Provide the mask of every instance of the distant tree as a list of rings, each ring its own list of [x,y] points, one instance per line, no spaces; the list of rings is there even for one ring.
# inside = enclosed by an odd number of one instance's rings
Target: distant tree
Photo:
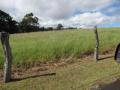
[[[0,12],[0,32],[4,31],[7,32],[11,33],[15,33],[19,32],[18,28],[17,24],[18,25],[17,21],[13,20],[11,16],[3,11],[1,9]]]
[[[60,30],[64,27],[63,26],[62,24],[58,24],[57,27],[58,30]]]
[[[53,29],[53,27],[48,27],[47,26],[46,31],[52,31]]]
[[[40,27],[39,30],[40,31],[45,31],[45,28],[44,27]]]
[[[28,15],[27,13],[19,24],[19,26],[21,30],[21,32],[28,32],[39,31],[39,28],[38,17],[34,16],[33,13],[28,13]]]
[[[68,27],[69,30],[74,29],[78,29],[75,27]]]

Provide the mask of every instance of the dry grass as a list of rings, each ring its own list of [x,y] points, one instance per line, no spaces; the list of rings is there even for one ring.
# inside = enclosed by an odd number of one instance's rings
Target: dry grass
[[[102,60],[98,62],[96,62],[92,59],[94,58],[90,56],[82,59],[76,59],[73,64],[64,65],[61,67],[55,67],[57,66],[52,67],[48,66],[50,67],[46,70],[42,70],[38,68],[35,68],[24,72],[24,76],[27,71],[27,73],[29,72],[28,76],[19,81],[14,81],[7,84],[0,83],[0,90],[85,90],[93,85],[97,84],[95,83],[100,83],[106,81],[112,80],[113,76],[114,78],[120,76],[120,69],[119,71],[120,65],[113,60],[113,58],[109,58]],[[55,74],[50,74],[52,73],[57,73]],[[32,74],[29,73],[32,72]],[[29,76],[32,75],[34,76]]]

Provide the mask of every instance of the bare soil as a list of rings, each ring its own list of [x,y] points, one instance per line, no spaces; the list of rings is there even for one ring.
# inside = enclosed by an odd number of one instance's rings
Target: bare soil
[[[37,76],[35,77],[40,76],[44,76],[49,74],[52,75],[57,74],[52,72],[55,70],[53,69],[58,67],[62,67],[68,64],[65,63],[67,62],[60,61],[56,61],[54,62],[45,62],[47,63],[43,62],[34,62],[35,65],[32,67],[33,66],[29,63],[22,66],[24,67],[13,67],[12,70],[12,81],[14,81],[18,80],[16,81],[28,78],[32,78],[34,75],[34,77]],[[4,74],[3,70],[0,70],[0,81],[2,84],[3,80],[3,72]]]

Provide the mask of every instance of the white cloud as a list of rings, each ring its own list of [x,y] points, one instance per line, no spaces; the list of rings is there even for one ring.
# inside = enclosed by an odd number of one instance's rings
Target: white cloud
[[[113,0],[93,0],[95,1],[91,0],[1,0],[0,3],[0,8],[4,9],[10,13],[11,13],[10,11],[11,7],[13,9],[15,9],[14,13],[16,12],[17,14],[16,15],[22,16],[29,12],[32,12],[41,17],[46,17],[54,19],[58,19],[65,18],[72,15],[76,10],[80,11],[81,10],[87,9],[91,9],[93,10],[101,7],[111,2]]]
[[[51,20],[43,21],[43,24],[46,25],[50,24],[53,25],[60,23],[64,24],[66,26],[73,26],[77,27],[85,25],[87,26],[91,26],[104,24],[112,22],[114,19],[115,21],[115,18],[107,16],[99,12],[96,12],[92,13],[84,13],[79,15],[73,16],[72,17],[68,19],[58,20]]]
[[[37,16],[40,18],[40,23],[44,25],[53,25],[57,23],[61,23],[71,25],[78,25],[85,24],[89,25],[96,24],[101,24],[105,22],[108,22],[110,18],[107,16],[99,12],[89,13],[89,12],[87,13],[86,11],[94,11],[106,6],[113,2],[115,0],[1,0],[0,3],[0,9],[1,9],[7,12],[16,19],[19,20],[27,13],[32,12]],[[78,12],[84,12],[77,15],[73,16],[73,15]]]
[[[96,13],[84,13],[80,15],[78,15],[74,17],[71,18],[70,21],[76,23],[77,24],[78,23],[82,25],[97,25],[105,23],[108,23],[110,19],[111,18],[99,12],[94,12]]]

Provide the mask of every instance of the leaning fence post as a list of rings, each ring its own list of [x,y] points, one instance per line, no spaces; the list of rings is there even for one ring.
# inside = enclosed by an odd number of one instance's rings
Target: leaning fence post
[[[97,62],[99,58],[99,38],[97,29],[97,25],[96,27],[95,25],[94,30],[95,35],[96,43],[94,54],[94,58]]]
[[[5,56],[4,65],[4,78],[3,79],[5,83],[9,82],[11,79],[11,72],[12,58],[12,54],[9,42],[9,33],[5,32],[1,32],[1,36],[0,34],[1,38],[1,41],[4,52],[4,58]]]

